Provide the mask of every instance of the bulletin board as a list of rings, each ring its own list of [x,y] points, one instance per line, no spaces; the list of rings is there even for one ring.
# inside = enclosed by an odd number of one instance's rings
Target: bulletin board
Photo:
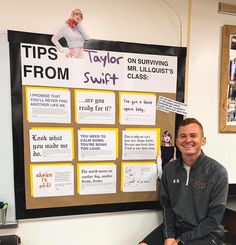
[[[10,53],[14,162],[16,213],[16,218],[20,219],[64,215],[158,208],[160,183],[157,178],[162,133],[168,130],[174,137],[178,123],[183,119],[181,113],[165,110],[171,107],[171,102],[184,102],[184,84],[186,48],[111,41],[99,40],[90,40],[85,43],[83,58],[69,58],[57,50],[51,41],[51,35],[12,31],[8,31],[8,37]]]

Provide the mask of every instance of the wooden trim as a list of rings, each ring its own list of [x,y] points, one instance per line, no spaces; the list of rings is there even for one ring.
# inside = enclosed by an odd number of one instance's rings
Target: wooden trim
[[[233,42],[236,46],[236,41],[234,43],[233,39],[234,38],[236,39],[236,25],[224,25],[222,29],[222,33],[221,64],[220,87],[220,109],[219,124],[219,128],[220,132],[236,132],[236,123],[235,118],[232,124],[230,121],[232,119],[229,119],[231,114],[230,115],[231,106],[235,106],[235,114],[236,112],[236,100],[231,98],[230,95],[230,86],[234,86],[232,87],[236,89],[236,78],[232,80],[230,76],[230,52],[232,49],[232,44]],[[235,58],[236,60],[236,55]]]
[[[234,5],[223,3],[219,3],[218,10],[219,13],[229,14],[236,15],[236,5]]]

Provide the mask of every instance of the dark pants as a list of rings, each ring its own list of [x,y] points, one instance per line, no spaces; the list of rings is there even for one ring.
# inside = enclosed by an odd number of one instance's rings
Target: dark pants
[[[162,224],[155,229],[148,235],[141,241],[144,242],[149,245],[163,245],[164,243],[163,228],[163,224]]]
[[[162,224],[155,229],[147,236],[141,241],[144,242],[149,245],[164,245],[163,226],[163,224]],[[223,243],[219,239],[215,237],[210,234],[208,234],[208,235],[202,238],[191,241],[188,245],[222,245]]]

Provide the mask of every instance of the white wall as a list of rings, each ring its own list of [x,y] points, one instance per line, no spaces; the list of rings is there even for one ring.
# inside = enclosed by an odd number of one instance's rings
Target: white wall
[[[47,33],[52,34],[68,16],[72,9],[78,7],[83,10],[85,17],[83,23],[92,38],[100,39],[176,46],[180,46],[179,21],[173,10],[167,6],[164,0],[63,0],[59,1],[53,0],[49,1],[45,0],[38,1],[26,0],[18,1],[14,0],[0,1],[0,33],[3,37],[6,29],[21,31]],[[208,140],[205,148],[205,152],[223,163],[229,171],[230,181],[236,184],[235,168],[233,152],[235,134],[218,134],[220,52],[221,28],[222,24],[236,24],[236,17],[217,13],[218,0],[192,0],[191,37],[190,42],[189,73],[187,77],[187,90],[186,97],[189,108],[187,116],[194,116],[203,122]],[[120,245],[124,244],[135,245],[143,237],[161,222],[161,213],[153,211],[138,211],[50,218],[27,220],[20,220],[18,228],[0,230],[0,235],[17,234],[21,237],[23,245],[59,245],[63,244],[100,245]],[[0,125],[2,139],[0,145],[1,164],[12,165],[11,126],[11,118],[9,68],[9,60],[1,58],[6,56],[7,50],[3,49],[4,54],[0,53],[0,112],[1,116]],[[191,0],[168,0],[180,15],[183,23],[183,46],[187,46],[188,4]],[[13,178],[12,172],[8,172],[9,180]],[[7,183],[2,183],[0,178],[0,185],[3,186]],[[235,0],[223,2],[235,3]],[[14,216],[14,211],[10,209],[10,213]],[[3,192],[1,188],[0,199]]]
[[[0,235],[12,234],[16,234],[21,237],[23,245],[70,245],[74,244],[83,245],[115,245],[128,244],[135,245],[148,233],[157,226],[161,219],[161,214],[153,211],[143,211],[141,212],[132,212],[118,213],[104,214],[90,215],[72,216],[64,217],[39,219],[20,221],[18,229],[0,230]]]
[[[43,0],[39,1],[23,0],[19,2],[15,0],[10,0],[6,1],[0,0],[0,32],[8,29],[33,32],[46,33],[53,34],[58,27],[69,17],[72,9],[79,8],[83,11],[84,15],[83,25],[92,38],[98,39],[144,43],[148,44],[179,45],[179,24],[177,16],[171,8],[166,4],[164,0],[103,0],[63,0],[59,1],[55,0]],[[186,45],[186,32],[187,0],[168,0],[176,9],[181,16],[184,26],[184,40]]]
[[[203,124],[205,128],[205,132],[207,139],[207,143],[204,149],[205,153],[221,162],[228,169],[229,179],[230,183],[236,183],[235,144],[236,137],[235,133],[219,133],[219,116],[220,94],[220,74],[221,52],[221,27],[226,24],[236,25],[236,15],[231,15],[221,14],[217,12],[218,2],[217,0],[192,0],[192,7],[191,30],[190,48],[189,73],[188,91],[187,92],[188,116],[197,117]],[[227,3],[236,4],[235,0],[221,1]]]

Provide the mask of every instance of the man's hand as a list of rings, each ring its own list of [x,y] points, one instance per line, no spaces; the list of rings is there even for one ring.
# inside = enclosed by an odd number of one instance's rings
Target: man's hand
[[[169,238],[165,240],[164,245],[178,245],[178,242],[173,238]]]

